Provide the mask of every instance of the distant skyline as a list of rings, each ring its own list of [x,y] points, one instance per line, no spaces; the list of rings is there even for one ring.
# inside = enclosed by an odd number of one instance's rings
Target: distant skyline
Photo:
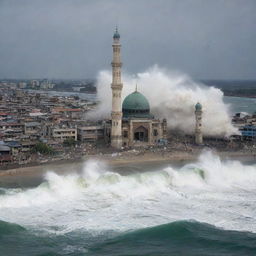
[[[112,56],[112,35],[117,24],[121,35],[122,51],[122,60],[124,64],[124,72],[133,73],[141,72],[156,64],[166,69],[179,71],[188,74],[194,79],[221,79],[244,80],[256,79],[256,0],[121,0],[19,0],[0,0],[0,78],[22,78],[26,79],[39,78],[49,78],[72,79],[95,78],[100,70],[111,69],[110,63]]]

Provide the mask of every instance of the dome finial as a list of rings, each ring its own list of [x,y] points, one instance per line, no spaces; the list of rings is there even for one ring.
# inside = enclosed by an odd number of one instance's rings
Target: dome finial
[[[136,82],[135,92],[137,92],[137,84]]]
[[[116,24],[115,34],[114,32],[113,38],[115,39],[119,39],[120,37],[120,35],[118,31],[118,27]]]

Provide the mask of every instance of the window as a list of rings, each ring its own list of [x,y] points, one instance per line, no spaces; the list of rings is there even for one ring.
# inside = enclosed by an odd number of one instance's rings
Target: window
[[[153,134],[154,136],[158,136],[158,130],[156,129],[154,129]]]
[[[128,136],[128,131],[124,131],[123,134],[124,138],[127,138]]]

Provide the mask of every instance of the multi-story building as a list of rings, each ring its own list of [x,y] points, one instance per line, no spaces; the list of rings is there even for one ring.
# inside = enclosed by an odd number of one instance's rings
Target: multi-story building
[[[31,80],[30,83],[31,88],[35,89],[39,88],[40,84],[41,83],[37,80]]]
[[[24,134],[29,135],[40,135],[41,127],[41,123],[37,122],[28,122],[24,123]]]
[[[20,82],[18,85],[19,88],[21,89],[25,89],[27,87],[27,83],[23,82]]]
[[[104,138],[104,126],[100,125],[96,125],[94,126],[88,126],[78,127],[77,130],[78,140],[82,142],[95,141],[99,140]]]
[[[51,137],[56,140],[64,141],[71,138],[77,141],[77,128],[61,127],[54,127],[52,128],[51,129]]]

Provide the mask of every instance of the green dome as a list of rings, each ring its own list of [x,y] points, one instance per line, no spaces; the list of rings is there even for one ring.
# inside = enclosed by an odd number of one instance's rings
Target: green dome
[[[145,96],[140,93],[136,91],[130,94],[124,99],[123,104],[123,109],[143,110],[149,110],[150,108],[148,101],[145,97]]]
[[[201,111],[202,109],[202,105],[198,102],[195,106],[195,110],[197,111]]]
[[[150,108],[148,100],[145,97],[145,96],[140,93],[136,91],[126,97],[123,102],[122,107],[123,116],[126,117],[148,118],[149,118],[153,117],[150,115]]]

